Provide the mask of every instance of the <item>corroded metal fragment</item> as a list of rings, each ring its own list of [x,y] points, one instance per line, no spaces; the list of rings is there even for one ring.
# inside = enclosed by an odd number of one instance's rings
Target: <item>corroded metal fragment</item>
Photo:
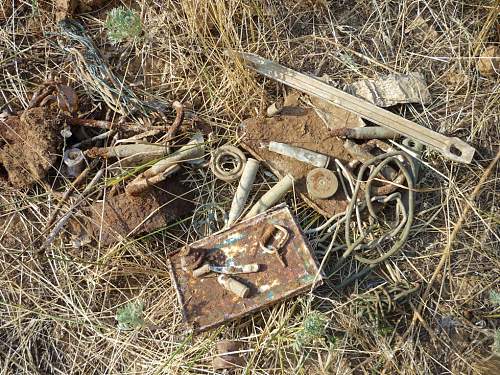
[[[314,286],[321,284],[322,280],[318,267],[300,228],[295,221],[288,208],[282,206],[273,209],[237,224],[226,230],[191,244],[190,249],[205,251],[207,263],[224,266],[254,264],[259,264],[258,272],[231,276],[231,278],[248,287],[249,291],[238,295],[220,285],[216,274],[200,278],[195,277],[190,270],[184,270],[181,264],[182,251],[178,251],[169,258],[170,274],[180,302],[185,322],[190,330],[197,332],[206,330],[227,322],[243,317],[285,299],[310,290]],[[278,259],[263,252],[258,244],[266,227],[277,225],[287,229],[289,238],[280,250],[280,256],[285,260],[287,267],[283,268]]]

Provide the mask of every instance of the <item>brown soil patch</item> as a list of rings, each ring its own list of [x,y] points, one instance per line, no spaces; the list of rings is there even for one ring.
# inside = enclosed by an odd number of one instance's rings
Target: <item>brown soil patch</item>
[[[341,139],[331,136],[328,129],[313,109],[285,107],[278,116],[270,118],[253,118],[243,121],[240,131],[243,136],[243,146],[255,157],[263,162],[280,178],[290,172],[296,179],[295,189],[308,204],[321,214],[328,217],[346,210],[347,202],[343,189],[339,189],[330,199],[310,199],[307,193],[306,176],[315,167],[296,160],[270,151],[260,147],[263,142],[275,141],[290,144],[327,155],[332,158],[329,169],[334,170],[334,158],[340,160],[343,164],[352,159],[345,150]]]
[[[10,183],[15,187],[19,188],[28,187],[38,180],[43,179],[58,157],[62,146],[62,137],[60,133],[62,123],[56,112],[46,107],[28,109],[19,117],[9,117],[4,121],[0,121],[0,166],[4,169]]]
[[[152,232],[166,225],[179,217],[186,215],[194,209],[191,195],[181,183],[179,176],[174,176],[166,181],[153,187],[140,196],[130,196],[123,193],[106,199],[104,203],[100,202],[95,203],[87,210],[89,219],[86,228],[89,235],[103,246],[109,246],[127,237],[135,237]]]

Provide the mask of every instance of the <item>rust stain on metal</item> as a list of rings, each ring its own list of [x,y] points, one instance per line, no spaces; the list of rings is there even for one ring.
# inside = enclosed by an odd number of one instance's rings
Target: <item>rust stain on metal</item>
[[[251,288],[247,298],[242,298],[220,286],[216,274],[197,279],[190,270],[183,269],[181,263],[182,251],[178,251],[169,258],[170,274],[178,296],[185,322],[190,330],[200,332],[248,315],[275,303],[307,291],[313,286],[321,284],[322,280],[318,267],[300,228],[287,207],[281,206],[242,222],[228,229],[189,245],[192,251],[204,251],[207,262],[222,266],[241,265],[253,263],[259,264],[259,272],[232,276],[236,280]],[[284,269],[277,258],[263,252],[260,248],[259,243],[266,228],[277,225],[286,228],[289,237],[279,253],[288,266]]]

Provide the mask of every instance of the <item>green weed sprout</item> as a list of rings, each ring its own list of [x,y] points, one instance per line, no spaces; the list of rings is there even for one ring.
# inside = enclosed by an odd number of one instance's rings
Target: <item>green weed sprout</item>
[[[500,355],[500,329],[497,329],[495,332],[494,336],[494,340],[493,344],[492,349],[495,354]]]
[[[318,312],[313,312],[308,314],[304,320],[303,324],[299,331],[295,335],[295,344],[294,342],[295,349],[299,350],[318,339],[324,338],[326,333],[327,320],[325,316]]]
[[[142,302],[137,302],[135,303],[128,303],[123,307],[118,309],[115,318],[118,322],[118,330],[131,330],[140,327],[144,324],[143,315],[143,310],[144,306]]]
[[[107,35],[112,44],[116,44],[126,40],[129,40],[139,36],[142,31],[142,26],[140,18],[138,14],[131,10],[123,7],[117,7],[110,11],[107,17],[105,25],[107,29]]]
[[[495,306],[500,306],[500,292],[499,292],[492,290],[491,290],[489,294],[489,298],[491,303]]]

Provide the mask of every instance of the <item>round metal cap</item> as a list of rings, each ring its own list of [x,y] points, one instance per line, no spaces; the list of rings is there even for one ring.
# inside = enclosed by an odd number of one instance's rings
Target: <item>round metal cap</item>
[[[335,194],[338,188],[338,180],[333,172],[325,168],[315,168],[308,173],[306,180],[307,186],[307,190],[310,198],[315,199],[325,199],[329,198]]]

